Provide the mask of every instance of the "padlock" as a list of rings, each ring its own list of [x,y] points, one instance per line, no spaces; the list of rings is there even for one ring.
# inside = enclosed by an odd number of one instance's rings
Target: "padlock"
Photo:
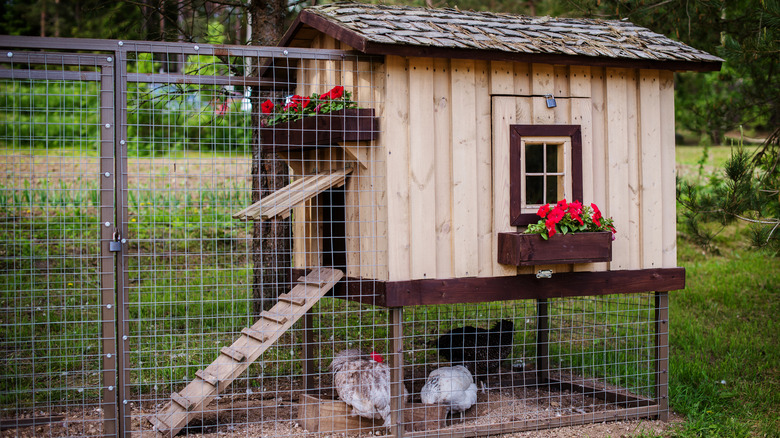
[[[554,96],[551,94],[546,94],[545,96],[546,100],[546,104],[548,108],[553,108],[557,106]]]
[[[112,239],[109,243],[109,251],[112,252],[118,252],[122,250],[122,246],[120,233],[118,231],[114,231],[113,236],[112,234]]]

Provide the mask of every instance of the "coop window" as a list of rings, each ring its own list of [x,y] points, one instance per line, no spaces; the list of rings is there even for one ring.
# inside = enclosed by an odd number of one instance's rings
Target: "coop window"
[[[510,203],[511,225],[516,226],[523,226],[537,221],[536,212],[541,205],[548,203],[554,203],[561,199],[582,200],[582,166],[581,133],[579,125],[512,125],[510,139]]]

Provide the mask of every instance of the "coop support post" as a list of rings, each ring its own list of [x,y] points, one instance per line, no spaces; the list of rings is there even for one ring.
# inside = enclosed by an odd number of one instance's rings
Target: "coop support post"
[[[537,299],[537,345],[536,354],[537,358],[536,365],[536,376],[537,384],[548,382],[549,364],[549,332],[548,309],[548,300],[546,299]]]
[[[402,328],[403,314],[403,307],[390,308],[391,324],[391,347],[390,354],[392,362],[391,371],[391,429],[392,435],[396,438],[403,438],[404,426],[403,422],[405,405],[403,381],[404,372],[403,355],[403,332]]]
[[[668,308],[668,292],[655,292],[655,360],[656,364],[655,381],[655,396],[658,407],[658,419],[664,421],[668,421],[668,355],[669,351],[668,344],[668,319],[669,315]]]
[[[306,394],[316,394],[320,399],[318,387],[314,380],[314,362],[316,353],[313,324],[313,313],[310,311],[303,316],[303,330],[304,334],[303,357],[303,363],[304,387]]]

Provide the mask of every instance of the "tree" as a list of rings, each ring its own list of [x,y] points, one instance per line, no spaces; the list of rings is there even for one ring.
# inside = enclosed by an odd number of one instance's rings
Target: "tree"
[[[253,245],[254,278],[253,285],[254,310],[257,314],[273,306],[276,297],[282,292],[281,287],[287,280],[287,275],[291,266],[290,251],[290,240],[291,230],[289,220],[277,218],[255,223]],[[252,182],[252,201],[256,202],[276,190],[286,185],[289,181],[287,165],[272,152],[263,151],[259,138],[260,114],[259,116],[260,100],[259,90],[253,90],[252,99],[254,111],[252,120],[253,134],[252,164],[251,168]],[[252,31],[251,40],[253,45],[275,45],[285,31],[286,5],[285,0],[253,0],[250,4],[249,13],[252,18]]]

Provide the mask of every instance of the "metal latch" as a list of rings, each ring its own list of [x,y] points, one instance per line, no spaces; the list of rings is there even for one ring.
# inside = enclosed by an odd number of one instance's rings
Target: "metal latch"
[[[551,270],[539,270],[536,274],[536,278],[539,279],[550,279],[552,276],[553,271]]]
[[[119,232],[115,230],[112,237],[112,241],[109,242],[109,248],[110,252],[118,252],[122,250],[121,236]]]

